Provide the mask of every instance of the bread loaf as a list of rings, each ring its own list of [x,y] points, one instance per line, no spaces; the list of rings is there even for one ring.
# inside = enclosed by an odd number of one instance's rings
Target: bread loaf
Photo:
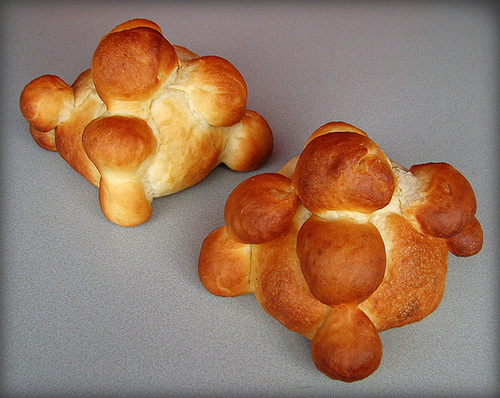
[[[32,136],[41,147],[58,153],[77,171],[99,189],[99,200],[105,216],[114,223],[124,226],[138,225],[150,217],[152,199],[175,193],[198,182],[221,162],[236,171],[249,171],[260,167],[270,155],[273,145],[273,137],[268,123],[256,112],[246,109],[247,87],[239,71],[228,60],[215,56],[199,56],[184,47],[172,45],[165,39],[159,26],[150,20],[135,19],[118,25],[101,39],[93,55],[90,69],[82,73],[71,86],[56,76],[48,75],[41,76],[28,83],[20,95],[20,107],[23,115],[29,123]]]
[[[289,162],[277,173],[261,174],[243,181],[228,197],[224,214],[225,224],[209,234],[202,245],[198,266],[200,280],[207,291],[220,296],[235,296],[253,292],[265,311],[289,329],[311,339],[311,355],[316,367],[328,377],[348,382],[360,380],[372,374],[378,367],[382,358],[382,344],[378,332],[421,320],[435,310],[442,298],[445,287],[448,252],[461,256],[470,256],[480,252],[483,238],[480,224],[475,216],[476,200],[471,186],[464,176],[447,163],[431,163],[413,166],[408,170],[390,160],[364,132],[346,123],[332,122],[322,126],[314,132],[300,155]]]

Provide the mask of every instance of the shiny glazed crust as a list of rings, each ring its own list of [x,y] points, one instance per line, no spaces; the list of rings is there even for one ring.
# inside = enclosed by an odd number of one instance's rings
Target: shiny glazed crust
[[[229,195],[225,209],[225,225],[212,232],[202,245],[198,267],[201,282],[209,292],[221,296],[234,296],[253,292],[265,311],[289,329],[311,339],[311,356],[317,368],[328,377],[348,382],[360,380],[372,374],[378,367],[382,358],[381,331],[419,321],[435,310],[441,301],[445,288],[448,252],[461,256],[470,256],[480,251],[483,237],[481,227],[475,216],[476,202],[473,190],[463,175],[447,163],[414,166],[408,170],[390,160],[362,130],[343,122],[331,122],[322,126],[312,134],[301,154],[287,163],[279,173],[265,173],[245,180]]]
[[[365,136],[354,132],[337,132],[329,134],[323,134],[309,142],[299,158],[292,179],[298,195],[302,203],[310,210],[318,214],[334,210],[348,210],[368,213],[384,207],[390,202],[395,187],[395,178],[389,161],[375,143]]]
[[[44,75],[28,83],[20,95],[21,112],[30,125],[30,132],[36,142],[43,148],[57,152],[79,173],[99,188],[100,204],[105,216],[117,225],[132,226],[140,224],[150,218],[152,198],[171,194],[197,183],[221,162],[236,171],[249,171],[259,168],[269,157],[273,148],[272,132],[266,120],[256,112],[246,109],[247,87],[241,74],[229,61],[217,56],[200,56],[181,46],[172,45],[165,39],[159,26],[154,22],[143,19],[134,19],[118,25],[100,40],[92,58],[90,69],[83,72],[70,86],[56,76]]]

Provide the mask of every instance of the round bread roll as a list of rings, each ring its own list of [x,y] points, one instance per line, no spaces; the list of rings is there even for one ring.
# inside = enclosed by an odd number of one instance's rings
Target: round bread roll
[[[238,239],[245,243],[261,243],[274,239],[289,229],[299,202],[289,179],[281,174],[269,173],[247,179],[234,189],[228,198],[225,207],[224,219],[228,230]]]
[[[88,156],[101,172],[112,171],[112,172],[131,173],[135,172],[148,156],[150,156],[156,147],[156,140],[150,127],[144,120],[138,118],[114,115],[112,116],[96,118],[86,126],[83,136],[83,145]]]
[[[36,142],[43,148],[57,152],[79,173],[99,189],[99,196],[103,213],[110,221],[123,226],[139,225],[150,217],[153,198],[169,195],[196,184],[222,162],[235,171],[248,171],[257,169],[267,160],[273,149],[272,131],[264,118],[256,112],[246,109],[247,87],[241,74],[229,61],[217,56],[200,56],[181,46],[172,45],[165,39],[159,26],[151,20],[134,19],[118,25],[101,39],[92,57],[91,68],[81,73],[71,87],[56,76],[44,75],[27,84],[20,96],[21,112],[30,125],[30,132]]]
[[[221,296],[235,296],[252,292],[265,311],[287,328],[311,340],[311,357],[318,370],[333,379],[349,382],[365,379],[378,368],[382,358],[382,347],[379,332],[419,321],[434,311],[443,297],[446,280],[448,251],[457,256],[468,256],[478,253],[482,246],[482,229],[475,215],[476,207],[472,188],[463,175],[449,165],[432,163],[407,169],[389,160],[362,130],[343,122],[331,122],[322,126],[314,132],[301,154],[286,164],[278,174],[264,173],[245,180],[228,197],[225,210],[225,225],[212,232],[202,244],[198,266],[201,283],[210,293]]]
[[[368,213],[384,207],[390,202],[395,186],[395,178],[388,159],[373,141],[367,137],[355,132],[337,132],[321,135],[309,142],[298,159],[292,180],[301,201],[308,210],[320,214],[333,210],[347,210]]]
[[[74,103],[74,93],[70,86],[57,76],[49,75],[44,75],[35,79],[25,86],[20,97],[20,105],[21,111],[25,119],[29,120],[32,127],[38,131],[43,132],[47,132],[53,130],[72,110]]]
[[[162,85],[178,67],[178,60],[174,47],[156,30],[146,27],[135,27],[133,28],[123,28],[107,35],[99,44],[94,53],[91,64],[92,76],[97,92],[106,105],[115,100],[136,101],[144,101],[157,94]]]
[[[371,222],[361,223],[345,217],[328,221],[312,215],[302,226],[297,236],[297,253],[303,274],[313,295],[324,304],[331,305],[347,303],[360,303],[369,297],[381,283],[384,276],[386,261],[385,245],[377,228]]]

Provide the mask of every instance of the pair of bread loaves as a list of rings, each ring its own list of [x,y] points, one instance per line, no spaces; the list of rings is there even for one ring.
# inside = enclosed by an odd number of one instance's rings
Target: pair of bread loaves
[[[392,161],[363,131],[347,123],[331,122],[319,127],[307,141],[301,154],[285,165],[278,173],[265,173],[251,177],[237,186],[227,199],[224,211],[225,224],[209,234],[202,244],[198,266],[200,280],[208,291],[218,296],[236,296],[253,292],[265,311],[289,329],[311,339],[311,356],[318,369],[329,377],[349,382],[366,378],[378,368],[382,357],[381,331],[421,320],[437,307],[444,293],[448,251],[458,256],[472,256],[482,248],[482,229],[475,216],[476,200],[469,181],[448,163],[430,163],[413,166],[408,170]],[[272,152],[273,138],[269,125],[259,114],[246,108],[247,87],[239,71],[223,57],[197,55],[183,47],[170,45],[155,22],[136,18],[119,25],[101,39],[93,55],[90,69],[83,72],[71,86],[56,76],[44,75],[28,83],[21,94],[20,106],[35,141],[43,148],[58,152],[78,173],[99,188],[99,200],[105,217],[120,226],[140,225],[150,217],[152,199],[177,192],[198,182],[220,163],[240,172],[258,169]]]

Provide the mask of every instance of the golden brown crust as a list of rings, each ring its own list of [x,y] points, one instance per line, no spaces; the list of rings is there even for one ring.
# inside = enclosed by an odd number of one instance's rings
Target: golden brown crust
[[[152,198],[148,198],[145,193],[143,178],[145,167],[140,168],[156,149],[156,140],[149,125],[143,120],[135,117],[115,116],[108,116],[95,119],[87,125],[83,134],[83,146],[90,160],[95,164],[101,175],[99,187],[99,197],[102,210],[108,219],[120,225],[127,226],[132,226],[140,224],[149,218],[151,213],[151,203]]]
[[[346,382],[354,382],[365,378],[371,374],[379,367],[382,356],[382,344],[378,334],[369,318],[355,306],[342,305],[333,308],[313,338],[311,344],[311,354],[316,367],[328,377]]]
[[[477,254],[482,249],[483,241],[483,231],[481,225],[475,216],[471,220],[463,230],[457,234],[447,239],[448,250],[456,256],[465,257],[471,256]]]
[[[360,308],[365,311],[379,331],[401,326],[419,321],[436,309],[442,298],[445,289],[448,251],[444,240],[418,232],[408,220],[402,216],[391,212],[379,223],[378,228],[386,244],[387,254],[386,273],[383,281],[378,288],[365,302],[361,303]]]
[[[47,132],[54,129],[58,125],[65,115],[65,112],[69,112],[74,103],[73,89],[57,76],[49,75],[44,75],[35,79],[25,86],[20,97],[20,109],[25,119],[38,131],[43,132]]]
[[[340,132],[322,135],[311,141],[304,149],[298,160],[292,180],[302,203],[311,211],[319,214],[326,211],[337,210],[348,210],[369,213],[384,207],[390,202],[396,183],[394,175],[388,159],[373,141],[361,134],[348,132]]]
[[[224,225],[223,226],[211,232],[204,241],[201,248],[198,265],[198,272],[201,282],[206,289],[213,294],[219,296],[237,296],[251,292],[250,279],[250,245],[234,241]]]
[[[140,27],[146,27],[155,30],[161,34],[162,32],[161,27],[154,22],[146,19],[138,18],[126,21],[118,25],[109,32],[108,34],[114,33],[125,30],[128,30]],[[103,37],[104,39],[107,35]]]
[[[273,148],[272,132],[264,118],[255,112],[246,109],[247,88],[241,74],[226,60],[216,56],[201,57],[182,46],[173,46],[164,38],[158,25],[146,19],[134,19],[120,24],[103,37],[97,47],[89,70],[84,71],[70,87],[56,76],[46,75],[34,80],[25,87],[20,98],[21,111],[30,124],[30,133],[41,147],[58,152],[74,169],[100,189],[99,196],[104,213],[112,221],[120,225],[135,225],[146,220],[150,216],[152,199],[177,192],[198,182],[222,162],[235,171],[249,171],[260,167],[269,157]],[[156,139],[154,153],[144,149],[150,144],[139,138],[137,149],[122,128],[118,134],[109,124],[118,117],[138,118],[148,125],[148,135]],[[105,143],[101,137],[99,146],[88,143],[88,155],[83,145],[84,130],[91,122],[104,116],[112,118],[105,122],[113,140]],[[148,161],[143,163],[140,154],[143,149]],[[128,174],[125,179],[116,177],[116,173]],[[139,137],[135,131],[130,137]],[[139,165],[141,170],[132,172]]]
[[[376,227],[369,222],[365,223],[359,223],[346,218],[341,218],[326,222],[313,214],[302,226],[297,236],[297,255],[300,261],[302,271],[311,291],[316,298],[328,305],[337,305],[345,303],[360,303],[369,297],[381,283],[384,276],[386,256],[384,243]]]
[[[232,192],[226,204],[225,229],[234,231],[226,237],[233,245],[242,240],[251,241],[244,233],[255,230],[259,233],[247,252],[218,252],[214,259],[205,252],[203,262],[212,269],[225,266],[225,256],[232,261],[251,261],[249,278],[251,290],[265,311],[289,329],[311,339],[311,355],[318,369],[331,378],[349,382],[365,378],[378,368],[382,355],[382,346],[378,332],[418,321],[431,313],[439,305],[445,289],[448,251],[463,256],[475,254],[481,249],[483,236],[480,224],[474,216],[475,201],[463,177],[448,165],[415,166],[410,171],[388,159],[362,131],[344,123],[334,122],[325,125],[316,130],[301,154],[286,164],[278,174],[262,174],[247,180]],[[269,199],[273,187],[279,191],[291,183],[300,198],[298,206],[286,200],[281,204],[274,192]],[[294,213],[290,228],[279,229],[280,233],[266,235],[262,233],[275,223],[281,212],[285,213],[283,225],[287,225],[292,209]],[[444,221],[428,219],[433,210],[445,213]],[[446,239],[436,236],[448,230],[460,231]],[[267,192],[259,198],[261,191]]]
[[[102,210],[107,219],[116,224],[121,226],[130,227],[138,225],[148,220],[152,212],[151,203],[151,199],[146,196],[143,182],[138,178],[134,176],[130,176],[126,179],[117,178],[111,174],[106,174],[102,173],[99,189],[99,201]]]
[[[143,101],[153,97],[177,67],[178,61],[175,49],[158,31],[147,27],[139,27],[131,29],[120,30],[106,36],[99,44],[94,53],[91,66],[92,76],[97,92],[105,103],[109,103],[115,100]]]
[[[108,116],[94,119],[86,127],[83,136],[83,146],[88,156],[101,172],[105,172],[109,170],[124,172],[133,172],[140,166],[145,159],[151,155],[156,147],[156,140],[149,125],[143,120],[135,117],[115,116]]]
[[[229,232],[237,239],[245,243],[261,243],[275,239],[290,229],[299,201],[293,189],[290,179],[277,173],[267,173],[249,178],[238,185],[229,196],[226,202],[224,214],[224,219]]]
[[[166,195],[177,192],[198,182],[220,163],[225,150],[224,145],[227,138],[227,131],[209,127],[193,114],[184,98],[184,94],[176,90],[168,90],[165,94],[154,101],[150,109],[153,125],[158,129],[159,143],[158,150],[147,172],[148,185],[154,197]]]
[[[43,148],[50,151],[57,151],[55,143],[55,129],[48,131],[44,132],[36,130],[35,126],[30,125],[30,133],[33,138],[38,145]]]
[[[362,130],[350,124],[340,121],[334,122],[329,122],[321,126],[313,132],[313,134],[306,140],[305,147],[313,140],[319,136],[335,132],[350,132],[360,134],[364,136],[368,135]]]
[[[99,186],[100,175],[96,167],[88,157],[83,147],[82,135],[87,124],[95,118],[100,116],[104,113],[105,109],[104,105],[95,92],[91,78],[90,69],[80,74],[71,87],[72,87],[75,97],[75,104],[78,105],[79,112],[73,112],[63,121],[59,124],[55,130],[55,145],[59,154],[80,174],[95,186]]]
[[[410,167],[410,172],[426,184],[422,200],[411,205],[405,212],[407,216],[416,221],[422,232],[442,238],[449,238],[462,231],[471,220],[476,211],[476,199],[471,185],[463,175],[450,165],[445,163],[428,163]]]
[[[251,171],[260,168],[272,153],[274,142],[270,126],[264,118],[256,112],[251,110],[246,110],[241,120],[230,128],[231,130],[226,143],[224,154],[221,161],[234,171]]]
[[[240,73],[229,61],[217,56],[206,56],[190,60],[180,67],[178,77],[175,86],[187,92],[195,110],[209,123],[214,126],[228,127],[240,121],[245,113],[247,97],[247,88],[244,80]]]
[[[255,296],[265,311],[281,323],[287,328],[308,338],[312,338],[330,310],[328,306],[322,303],[312,295],[301,271],[299,262],[296,253],[296,235],[301,221],[296,220],[290,233],[268,242],[258,245],[253,245],[251,254],[252,262],[251,282]]]

